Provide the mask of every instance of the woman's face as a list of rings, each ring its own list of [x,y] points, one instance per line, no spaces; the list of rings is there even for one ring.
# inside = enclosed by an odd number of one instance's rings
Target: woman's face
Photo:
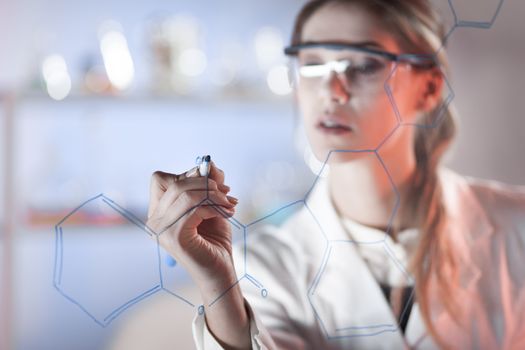
[[[374,150],[385,140],[398,124],[394,108],[385,90],[384,85],[394,65],[388,60],[386,74],[370,78],[365,75],[362,79],[346,79],[339,74],[332,72],[322,78],[310,79],[300,78],[296,89],[299,106],[302,114],[307,135],[314,153],[320,161],[324,161],[330,150]],[[386,30],[375,16],[355,5],[330,3],[317,10],[305,23],[302,32],[302,42],[343,42],[400,54],[400,49],[393,36]],[[404,122],[414,122],[418,111],[416,107],[423,88],[423,80],[406,65],[399,65],[388,82],[392,89],[395,102]],[[312,48],[298,52],[298,65],[312,65],[341,60],[356,61],[363,60],[360,55],[348,50],[331,50],[323,48]],[[351,153],[344,154],[340,153],[332,156],[331,161],[341,161],[354,157]],[[401,144],[401,140],[394,140],[383,147],[396,147],[396,143]],[[378,62],[369,62],[373,69]]]

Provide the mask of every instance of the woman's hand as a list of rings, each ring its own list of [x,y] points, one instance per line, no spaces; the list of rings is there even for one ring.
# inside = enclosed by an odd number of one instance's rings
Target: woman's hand
[[[191,170],[184,174],[178,175],[157,171],[152,176],[150,190],[150,199],[147,226],[158,235],[161,246],[188,270],[198,285],[202,287],[210,283],[217,287],[218,278],[226,277],[227,281],[221,281],[225,284],[231,283],[235,277],[235,273],[232,261],[231,228],[227,218],[233,216],[237,199],[227,195],[229,187],[224,184],[224,173],[211,162],[210,171],[208,178],[203,176],[194,177]]]
[[[237,199],[227,195],[229,187],[224,184],[224,173],[211,162],[209,177],[193,177],[191,170],[184,174],[178,175],[161,172],[152,174],[147,226],[158,235],[161,246],[186,268],[199,288],[204,302],[206,322],[210,331],[224,348],[231,349],[251,349],[251,342],[249,328],[249,317],[244,304],[244,299],[237,280],[232,257],[232,232],[227,217],[233,216]]]

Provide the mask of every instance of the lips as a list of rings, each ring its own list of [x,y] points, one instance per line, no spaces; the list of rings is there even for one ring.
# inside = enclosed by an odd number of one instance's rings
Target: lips
[[[326,133],[337,134],[352,132],[353,130],[351,126],[349,126],[347,122],[343,121],[341,117],[335,116],[326,116],[321,119],[317,125],[318,129]]]

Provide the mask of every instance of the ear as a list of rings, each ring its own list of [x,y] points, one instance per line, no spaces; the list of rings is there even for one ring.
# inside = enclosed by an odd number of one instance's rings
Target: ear
[[[438,68],[434,68],[430,70],[422,73],[422,91],[418,99],[417,107],[421,112],[428,113],[434,110],[442,100],[442,96],[444,85],[444,79],[443,72]]]

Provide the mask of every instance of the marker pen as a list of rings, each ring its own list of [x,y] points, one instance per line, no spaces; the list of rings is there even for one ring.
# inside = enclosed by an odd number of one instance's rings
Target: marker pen
[[[197,157],[196,162],[197,165],[181,175],[177,177],[177,180],[191,177],[206,176],[209,174],[211,165],[210,163],[212,158],[208,155],[206,155],[201,157]]]
[[[201,176],[206,176],[209,174],[210,168],[211,157],[210,155],[206,155],[201,158],[201,161],[199,165],[199,172]]]

